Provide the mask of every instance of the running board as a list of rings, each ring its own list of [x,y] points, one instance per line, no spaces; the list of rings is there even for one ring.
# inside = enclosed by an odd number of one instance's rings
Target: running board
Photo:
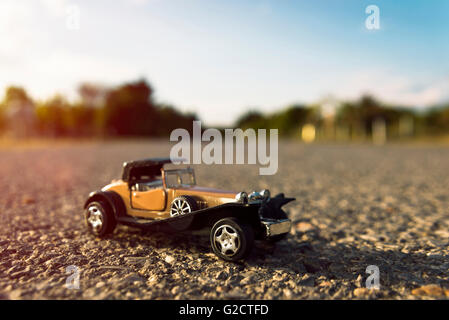
[[[117,218],[117,222],[121,224],[132,226],[143,227],[150,226],[158,222],[160,222],[163,220],[153,220],[141,218],[137,218],[130,216],[122,216]]]

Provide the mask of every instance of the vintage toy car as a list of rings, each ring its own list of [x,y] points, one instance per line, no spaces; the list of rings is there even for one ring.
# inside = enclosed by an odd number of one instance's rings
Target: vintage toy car
[[[224,260],[235,261],[245,258],[251,251],[255,239],[269,239],[276,241],[285,237],[290,231],[291,221],[281,207],[295,198],[286,198],[282,193],[272,198],[268,190],[250,193],[226,191],[196,186],[195,174],[192,168],[174,169],[167,169],[165,165],[171,163],[170,158],[152,158],[124,163],[122,178],[114,181],[100,190],[91,193],[85,203],[85,220],[90,231],[97,236],[101,237],[113,232],[117,223],[135,227],[147,228],[160,231],[179,231],[209,228],[211,246],[214,253]]]

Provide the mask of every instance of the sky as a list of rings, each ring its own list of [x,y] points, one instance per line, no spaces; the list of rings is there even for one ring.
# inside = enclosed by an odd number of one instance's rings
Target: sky
[[[449,101],[449,1],[445,0],[354,0],[328,1],[272,0],[268,1],[226,0],[96,0],[1,0],[0,5],[0,93],[9,85],[23,86],[35,99],[46,99],[58,93],[65,95],[71,100],[77,100],[77,87],[84,82],[112,86],[144,78],[153,86],[157,101],[174,105],[181,110],[196,112],[207,125],[231,125],[241,114],[250,109],[273,112],[295,103],[308,104],[358,98],[361,94],[369,93],[386,103],[423,109]],[[365,13],[368,5],[376,5],[379,9],[379,29],[368,29],[365,22],[372,12]]]

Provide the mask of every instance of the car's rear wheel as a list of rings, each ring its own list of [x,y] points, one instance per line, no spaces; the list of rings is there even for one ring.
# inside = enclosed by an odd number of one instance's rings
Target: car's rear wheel
[[[254,244],[254,232],[251,226],[242,222],[235,218],[224,218],[215,223],[211,230],[210,237],[211,246],[214,253],[221,258],[228,261],[238,261],[248,256],[252,249]]]
[[[89,231],[95,235],[100,237],[104,236],[113,232],[116,226],[116,221],[113,214],[112,210],[106,202],[102,201],[94,201],[89,203],[85,210],[85,220]]]

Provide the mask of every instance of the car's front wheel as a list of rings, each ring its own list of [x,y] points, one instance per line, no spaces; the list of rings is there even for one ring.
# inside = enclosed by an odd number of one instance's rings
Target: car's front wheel
[[[248,256],[252,249],[254,244],[254,233],[253,228],[249,225],[241,222],[235,218],[224,218],[215,223],[211,230],[210,237],[211,246],[214,253],[221,258],[228,261],[238,261]]]
[[[102,201],[94,201],[89,203],[85,210],[85,220],[88,228],[90,232],[97,236],[101,237],[113,232],[116,226],[116,222],[113,215],[112,211],[109,205]]]

